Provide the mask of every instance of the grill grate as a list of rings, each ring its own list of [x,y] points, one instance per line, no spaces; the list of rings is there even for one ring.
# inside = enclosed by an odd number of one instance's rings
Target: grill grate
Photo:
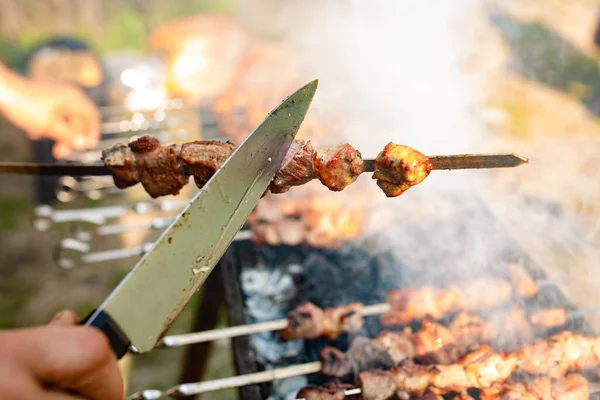
[[[309,300],[322,307],[326,307],[358,301],[368,305],[384,301],[387,290],[408,284],[419,286],[409,268],[389,253],[371,254],[354,245],[349,245],[337,251],[282,246],[258,248],[247,242],[233,244],[221,261],[220,269],[225,286],[229,325],[237,325],[281,318],[292,308]],[[377,317],[365,317],[365,329],[355,334],[344,335],[332,342],[326,339],[309,340],[290,343],[281,342],[275,333],[260,334],[233,339],[233,349],[237,374],[246,374],[284,366],[314,361],[318,359],[317,354],[322,347],[332,345],[344,351],[355,336],[375,337],[382,329]],[[518,262],[537,282],[547,282],[533,299],[515,301],[527,309],[563,307],[570,311],[577,309],[556,286],[548,282],[546,274],[514,243],[509,242],[508,249],[499,253],[486,272],[507,280],[507,262]],[[315,374],[307,378],[292,378],[286,381],[248,386],[240,389],[240,399],[247,400],[292,398],[295,391],[309,383],[322,383]],[[541,337],[550,335],[561,329],[591,335],[595,333],[581,316],[570,320],[566,326],[547,332]],[[438,277],[433,270],[428,276],[430,282],[442,283],[444,279],[442,272]],[[421,325],[419,320],[410,325],[416,330]],[[453,316],[441,321],[446,324]]]

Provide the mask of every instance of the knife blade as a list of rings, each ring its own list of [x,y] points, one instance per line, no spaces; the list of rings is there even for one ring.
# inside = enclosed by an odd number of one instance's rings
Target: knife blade
[[[101,305],[85,320],[85,325],[97,327],[105,333],[118,357],[122,357],[131,345],[138,352],[143,353],[151,350],[168,329],[205,280],[224,253],[267,188],[282,162],[309,108],[317,87],[316,79],[295,92],[274,109],[235,151],[156,242],[152,248],[135,266]]]

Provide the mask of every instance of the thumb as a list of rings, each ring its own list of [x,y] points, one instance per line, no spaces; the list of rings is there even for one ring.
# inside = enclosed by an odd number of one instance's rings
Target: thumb
[[[64,142],[59,142],[54,145],[52,149],[52,153],[54,157],[55,158],[59,160],[65,158],[74,150]]]
[[[76,313],[70,310],[64,310],[57,313],[49,323],[49,325],[66,326],[76,325],[79,321],[79,318]]]

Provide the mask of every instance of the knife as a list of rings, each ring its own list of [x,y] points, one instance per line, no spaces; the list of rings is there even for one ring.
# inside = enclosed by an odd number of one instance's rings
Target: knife
[[[120,358],[132,347],[134,351],[142,353],[152,350],[201,286],[224,253],[267,188],[281,164],[306,114],[314,96],[318,82],[314,80],[296,91],[274,109],[235,151],[156,242],[151,249],[135,266],[101,305],[86,318],[84,324],[100,329],[107,337],[115,354]]]

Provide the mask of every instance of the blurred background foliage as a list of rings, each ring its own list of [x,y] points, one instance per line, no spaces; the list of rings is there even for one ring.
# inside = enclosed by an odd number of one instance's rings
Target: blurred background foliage
[[[171,19],[201,12],[217,12],[230,13],[234,11],[235,0],[0,0],[0,60],[14,69],[21,70],[26,53],[40,41],[50,36],[65,35],[78,37],[92,44],[101,55],[115,51],[133,50],[142,51],[146,49],[147,35],[155,27]]]

